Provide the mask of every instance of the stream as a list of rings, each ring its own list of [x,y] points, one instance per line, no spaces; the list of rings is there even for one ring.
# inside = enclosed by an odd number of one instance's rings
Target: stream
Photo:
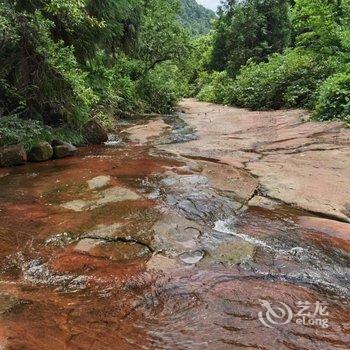
[[[349,273],[350,245],[348,238],[317,233],[310,225],[300,223],[323,218],[265,196],[256,176],[206,155],[195,157],[168,150],[199,138],[196,128],[188,123],[185,114],[179,113],[170,118],[141,121],[123,121],[117,138],[113,137],[106,146],[81,148],[75,157],[10,169],[0,169],[0,349],[250,349],[345,349],[349,349],[350,341]]]

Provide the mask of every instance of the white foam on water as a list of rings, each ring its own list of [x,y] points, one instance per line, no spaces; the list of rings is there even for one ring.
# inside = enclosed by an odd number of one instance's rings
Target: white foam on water
[[[225,220],[218,220],[216,221],[214,226],[214,230],[218,232],[235,236],[240,238],[249,243],[260,246],[270,249],[275,250],[274,248],[270,246],[265,242],[261,240],[252,237],[245,234],[238,233],[230,228],[233,224],[233,220],[231,219],[227,219]]]
[[[238,233],[231,228],[234,223],[234,219],[227,219],[223,220],[217,220],[214,225],[214,231],[235,236],[240,238],[247,242],[267,249],[282,255],[289,254],[300,257],[302,255],[306,254],[307,250],[301,247],[297,246],[292,248],[288,250],[280,249],[274,247],[261,240],[242,233]]]

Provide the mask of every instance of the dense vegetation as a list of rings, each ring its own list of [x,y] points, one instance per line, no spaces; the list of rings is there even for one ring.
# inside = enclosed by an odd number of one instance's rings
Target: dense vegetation
[[[161,112],[168,111],[179,98],[186,92],[186,62],[191,47],[190,36],[178,20],[180,4],[175,1],[162,0],[0,0],[0,146],[17,140],[16,134],[13,129],[18,127],[24,130],[30,130],[44,138],[48,138],[60,128],[64,137],[71,138],[71,129],[75,130],[77,134],[81,125],[91,117],[96,117],[105,122],[121,110],[126,111]],[[53,126],[55,130],[48,129],[45,125]]]
[[[341,119],[350,123],[350,0],[246,0],[240,1],[231,0],[225,1],[219,12],[219,18],[216,22],[214,32],[201,42],[207,41],[205,47],[199,43],[200,50],[207,50],[195,75],[194,92],[200,99],[256,109],[271,109],[287,107],[304,107],[314,111],[314,116],[320,120]]]
[[[214,14],[191,0],[174,1],[162,0],[0,0],[0,146],[22,141],[28,149],[39,139],[49,140],[58,137],[78,144],[82,139],[79,130],[88,119],[95,118],[108,125],[114,117],[127,112],[168,112],[182,96],[193,95],[203,100],[258,109],[304,107],[312,110],[315,117],[321,120],[340,119],[350,122],[350,0],[231,0],[223,1],[211,31],[207,33]]]
[[[179,17],[180,21],[185,27],[189,29],[192,35],[197,36],[204,35],[208,33],[211,29],[211,22],[216,18],[215,13],[211,10],[207,9],[201,5],[200,5],[194,0],[181,0],[181,12]]]

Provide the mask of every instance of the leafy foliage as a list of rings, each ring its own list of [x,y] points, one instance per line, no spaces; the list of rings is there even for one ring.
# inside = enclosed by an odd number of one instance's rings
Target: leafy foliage
[[[241,1],[229,0],[226,4],[220,11],[220,17],[216,25],[216,33],[214,39],[214,47],[212,61],[212,67],[219,70],[228,69],[231,74],[236,74],[241,66],[245,64],[249,59],[259,62],[266,60],[268,55],[275,52],[281,52],[289,43],[291,31],[288,1],[284,0],[245,0]]]
[[[348,70],[347,72],[343,73],[339,73],[328,78],[320,87],[318,91],[318,97],[315,110],[314,116],[318,119],[323,120],[340,119],[350,123],[350,74]]]
[[[159,65],[154,69],[147,73],[140,82],[139,89],[140,93],[144,92],[144,103],[143,110],[150,111],[154,111],[160,113],[167,113],[171,111],[171,107],[182,97],[187,88],[187,80],[180,68],[175,65],[169,63],[167,64]],[[171,75],[171,79],[169,79],[169,75]]]
[[[56,127],[66,125],[76,130],[92,116],[113,115],[117,109],[167,111],[187,90],[184,84],[179,84],[179,67],[183,67],[191,49],[190,36],[178,20],[180,4],[166,0],[18,0],[0,0],[0,43],[1,47],[0,66],[0,124],[7,126],[3,116],[16,114],[23,120],[35,119]],[[34,133],[35,126],[31,121]]]
[[[222,103],[226,104],[232,91],[232,87],[234,83],[234,80],[228,77],[226,70],[221,72],[214,72],[210,74],[208,73],[202,73],[199,79],[200,90],[197,96],[199,100],[211,102]]]
[[[212,59],[210,64],[202,65],[196,79],[197,89],[193,89],[200,99],[222,103],[227,103],[257,109],[269,109],[287,107],[303,107],[314,111],[314,116],[322,121],[337,118],[349,122],[350,69],[346,68],[350,65],[350,0],[299,0],[291,1],[247,0],[241,1],[229,0],[224,2],[219,19],[215,25],[215,32],[213,36],[212,47],[206,50],[206,55],[210,54]]]
[[[45,125],[40,121],[31,119],[22,119],[17,115],[3,117],[1,120],[0,127],[0,147],[3,146],[21,143],[25,148],[28,151],[36,144],[40,141],[45,141],[50,142],[57,139],[77,145],[81,145],[84,144],[84,139],[82,133],[74,129],[65,126],[57,128],[52,128]]]
[[[257,64],[252,62],[246,66],[242,68],[234,84],[232,92],[231,102],[241,106],[256,109],[277,109],[283,107],[302,107],[311,108],[314,104],[315,96],[315,92],[320,83],[329,75],[329,67],[323,62],[313,53],[298,49],[289,51],[284,54],[278,54],[272,55],[267,63],[263,63]]]

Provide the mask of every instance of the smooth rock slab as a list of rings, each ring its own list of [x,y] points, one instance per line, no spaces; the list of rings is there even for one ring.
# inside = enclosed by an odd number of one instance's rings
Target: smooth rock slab
[[[244,202],[250,199],[258,187],[259,183],[256,179],[252,177],[249,173],[243,170],[234,168],[233,166],[203,161],[199,163],[203,166],[202,174],[206,176],[209,180],[211,186],[218,190],[231,193],[233,197],[239,200]]]
[[[146,266],[148,271],[157,271],[166,272],[174,270],[180,267],[180,264],[175,260],[159,254],[152,256],[150,260],[147,262]]]
[[[235,241],[233,242],[226,242],[222,244],[212,251],[210,252],[210,256],[206,259],[208,263],[211,262],[218,264],[222,264],[226,266],[230,266],[245,262],[253,257],[256,247],[252,244],[248,242],[242,241]]]
[[[180,260],[186,264],[191,265],[197,264],[199,262],[204,258],[205,254],[203,251],[199,250],[192,252],[186,252],[180,255],[179,258]]]
[[[159,118],[160,119],[152,120],[146,124],[139,125],[133,126],[123,131],[129,135],[129,139],[133,142],[137,142],[141,144],[144,144],[150,141],[150,140],[170,131],[170,126],[166,124],[163,120]]]
[[[124,201],[131,201],[140,199],[139,195],[131,190],[121,187],[114,187],[105,190],[98,194],[98,198],[91,200],[80,200],[82,199],[75,200],[61,204],[61,207],[78,212],[86,211],[95,209],[108,204],[113,203]]]
[[[182,102],[180,106],[186,113],[186,122],[197,130],[198,140],[174,145],[159,146],[161,149],[183,155],[193,159],[212,159],[218,161],[225,162],[250,172],[254,176],[267,196],[300,208],[334,217],[344,221],[350,221],[350,129],[340,122],[304,122],[307,112],[300,110],[284,110],[259,112],[207,103],[199,102],[193,99],[187,99]]]
[[[84,238],[77,243],[74,248],[74,251],[81,253],[87,254],[94,257],[101,258],[105,258],[116,261],[124,261],[131,260],[145,256],[151,253],[145,246],[136,243],[114,242],[107,241],[95,239]]]
[[[248,202],[248,206],[253,207],[259,207],[272,210],[278,207],[279,205],[279,203],[271,199],[261,196],[255,196]]]
[[[155,223],[152,228],[154,235],[154,244],[157,250],[161,251],[165,251],[170,255],[174,257],[189,250],[197,250],[198,240],[202,232],[202,227],[195,222],[187,219],[175,213],[163,214],[160,220]]]
[[[91,190],[94,190],[99,189],[105,187],[109,185],[111,181],[111,177],[110,176],[106,176],[102,175],[100,176],[99,176],[87,181],[88,185]]]

